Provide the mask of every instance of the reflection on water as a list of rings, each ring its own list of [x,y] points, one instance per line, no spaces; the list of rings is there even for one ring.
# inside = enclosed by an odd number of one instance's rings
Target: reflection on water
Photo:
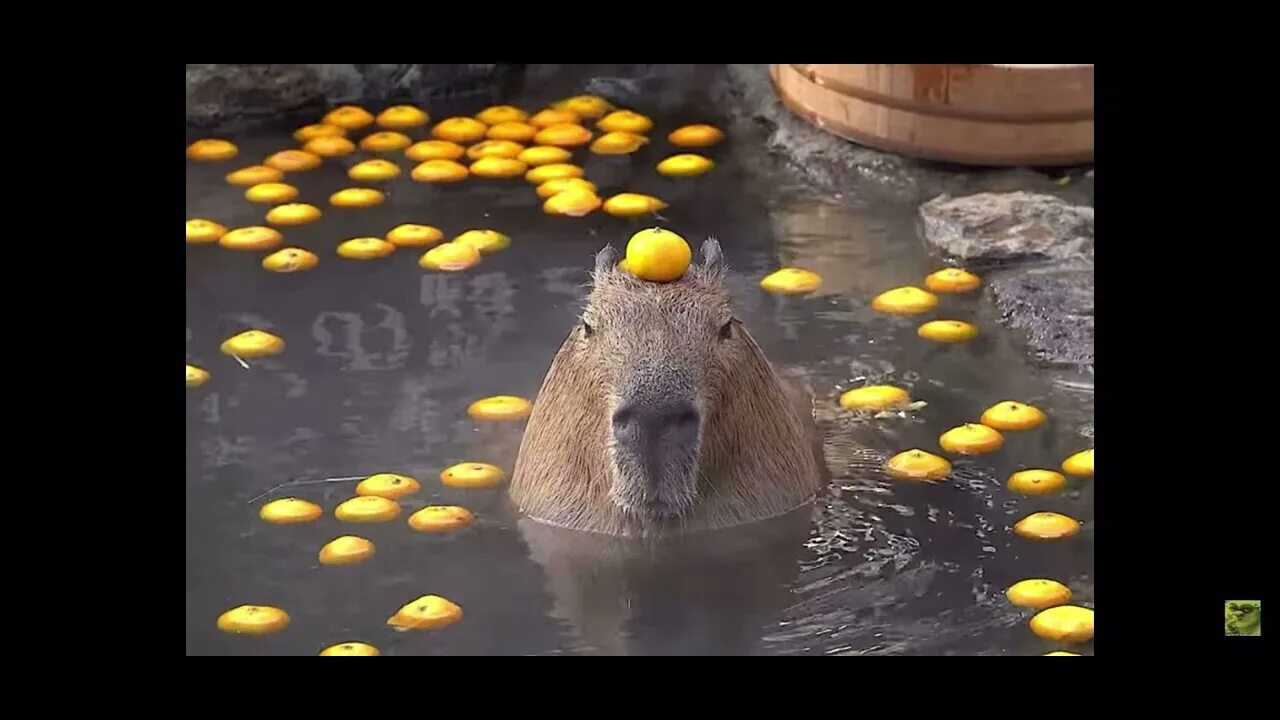
[[[344,173],[363,153],[290,177],[306,200],[326,210],[322,221],[285,231],[286,241],[319,254],[318,269],[281,276],[261,270],[260,254],[188,247],[187,360],[212,372],[208,385],[188,392],[188,648],[198,654],[313,654],[336,641],[363,640],[389,654],[722,653],[783,654],[1037,654],[1053,648],[1026,629],[1028,614],[1009,607],[1002,590],[1019,579],[1048,576],[1070,584],[1080,602],[1092,604],[1092,497],[1085,482],[1054,498],[1018,498],[1003,487],[1011,471],[1052,466],[1089,443],[1092,432],[1091,380],[1032,372],[1015,338],[1001,331],[989,305],[978,297],[944,297],[945,317],[975,322],[984,333],[971,344],[943,347],[918,340],[915,320],[872,313],[869,299],[892,286],[917,283],[937,266],[917,240],[912,207],[861,208],[792,195],[765,197],[743,178],[731,140],[710,153],[720,163],[711,176],[671,181],[651,171],[666,149],[661,141],[630,157],[589,157],[586,174],[606,193],[635,190],[671,201],[665,223],[694,241],[715,234],[724,247],[738,313],[781,371],[813,388],[831,483],[802,519],[710,540],[658,548],[569,536],[518,522],[497,490],[463,491],[440,486],[441,469],[470,459],[512,468],[520,427],[474,423],[464,413],[471,400],[495,394],[535,395],[549,361],[574,318],[593,253],[607,241],[619,248],[642,224],[600,215],[575,220],[546,217],[527,182],[473,180],[446,189],[412,183],[404,157],[388,155],[405,169],[383,207],[344,211],[326,206],[329,193],[352,184]],[[320,567],[315,554],[326,541],[353,530],[334,521],[331,508],[354,492],[352,481],[299,485],[282,492],[322,503],[327,517],[306,526],[276,527],[260,522],[250,499],[287,480],[369,475],[383,470],[412,475],[424,484],[396,522],[358,528],[378,546],[372,561],[352,568]],[[874,470],[886,455],[913,447],[936,449],[938,435],[1005,398],[1038,404],[1053,420],[1035,432],[1010,434],[1000,453],[957,463],[953,481],[929,486],[892,483]],[[513,244],[464,274],[425,273],[411,249],[374,262],[342,260],[333,248],[351,237],[380,235],[403,221],[437,225],[449,238],[471,228],[494,227],[512,236]],[[243,152],[234,164],[189,167],[187,214],[233,226],[261,223],[264,207],[248,203],[221,176],[295,142],[283,131],[236,138]],[[881,420],[849,417],[835,406],[840,391],[871,381],[901,384],[926,406]],[[434,592],[463,607],[464,622],[435,633],[392,633],[384,621],[407,600]],[[294,618],[288,631],[268,638],[233,638],[214,629],[216,615],[241,602],[279,605]],[[1010,525],[1025,514],[1049,508],[1082,520],[1082,534],[1066,542],[1033,544],[1012,535]],[[478,514],[475,525],[446,537],[412,533],[403,520],[422,505],[463,504]],[[252,326],[284,337],[287,351],[243,368],[217,350],[220,341]],[[769,296],[756,283],[783,263],[804,266],[824,276],[822,291],[801,299]],[[657,139],[675,120],[659,118]],[[679,122],[717,119],[683,114]]]

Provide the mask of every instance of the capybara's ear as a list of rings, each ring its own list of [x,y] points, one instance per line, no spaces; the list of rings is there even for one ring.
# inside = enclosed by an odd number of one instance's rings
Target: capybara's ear
[[[723,262],[723,258],[720,244],[715,237],[708,237],[704,242],[701,250],[703,257],[703,265],[708,268],[719,268]]]
[[[606,245],[595,255],[595,267],[594,271],[596,275],[603,275],[612,270],[616,264],[617,253],[611,245]]]

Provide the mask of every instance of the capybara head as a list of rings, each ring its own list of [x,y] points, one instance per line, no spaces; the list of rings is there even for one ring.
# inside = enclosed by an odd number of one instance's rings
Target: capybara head
[[[597,255],[591,291],[580,321],[569,334],[554,359],[535,402],[512,477],[511,496],[526,514],[538,520],[573,528],[628,535],[721,527],[772,517],[802,505],[815,491],[818,473],[807,426],[760,349],[734,313],[724,284],[720,245],[712,238],[702,246],[703,263],[692,265],[681,280],[668,283],[647,282],[617,268],[617,253],[608,246]]]

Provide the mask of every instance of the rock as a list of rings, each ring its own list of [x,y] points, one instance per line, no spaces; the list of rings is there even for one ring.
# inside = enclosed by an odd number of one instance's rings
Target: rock
[[[493,89],[512,79],[511,66],[496,64],[443,65],[437,64],[187,64],[186,69],[187,119],[190,124],[204,127],[269,118],[305,111],[315,111],[341,103],[402,98],[406,101],[421,102],[447,95],[479,93],[493,94]]]
[[[1039,361],[1054,366],[1091,366],[1094,358],[1094,285],[1093,263],[1085,260],[1055,262],[1044,266],[1023,266],[997,272],[989,276],[987,291],[993,299],[1004,321],[1008,326],[1026,333],[1028,345]]]
[[[1092,207],[1069,204],[1054,196],[1019,191],[1010,193],[984,193],[958,198],[942,195],[922,205],[919,210],[926,239],[950,256],[965,260],[999,261],[1041,259],[1061,259],[1082,255],[1091,259],[1093,254],[1094,211]]]

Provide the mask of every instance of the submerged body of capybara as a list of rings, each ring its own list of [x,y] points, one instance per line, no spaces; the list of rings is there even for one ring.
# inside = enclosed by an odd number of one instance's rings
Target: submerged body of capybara
[[[510,497],[529,518],[566,528],[618,535],[653,536],[735,526],[781,515],[809,503],[820,485],[819,461],[814,451],[812,417],[805,399],[789,391],[731,308],[718,242],[709,239],[702,248],[703,263],[692,265],[681,279],[667,283],[646,282],[616,267],[617,254],[608,246],[597,255],[590,294],[580,321],[558,350],[538,395],[521,443],[510,486]]]

